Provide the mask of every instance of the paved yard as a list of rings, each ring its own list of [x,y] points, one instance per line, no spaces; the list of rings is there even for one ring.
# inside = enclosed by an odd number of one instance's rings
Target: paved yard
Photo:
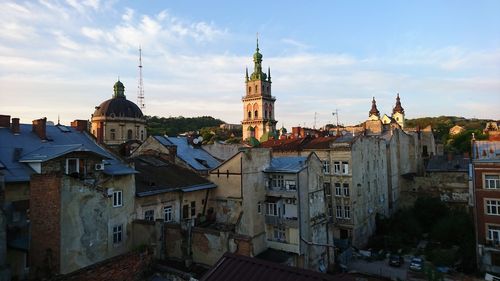
[[[347,266],[348,271],[354,271],[362,273],[380,276],[389,278],[393,280],[397,280],[398,279],[403,280],[407,280],[407,274],[409,265],[409,261],[405,261],[405,263],[400,267],[392,267],[388,265],[388,259],[380,261],[373,261],[369,262],[361,259],[357,259],[350,262]]]

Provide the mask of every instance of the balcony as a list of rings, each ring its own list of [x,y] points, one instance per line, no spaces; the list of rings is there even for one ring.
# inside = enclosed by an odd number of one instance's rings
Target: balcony
[[[300,254],[300,248],[298,244],[292,244],[285,241],[276,240],[268,239],[267,241],[268,247],[273,249],[280,250],[293,253]]]
[[[279,197],[290,198],[296,198],[297,194],[297,192],[296,188],[288,188],[288,189],[284,187],[268,187],[267,190],[267,196]]]
[[[285,226],[291,228],[298,228],[298,219],[296,218],[285,218],[276,216],[272,216],[266,215],[265,218],[265,223],[268,224],[275,226]]]

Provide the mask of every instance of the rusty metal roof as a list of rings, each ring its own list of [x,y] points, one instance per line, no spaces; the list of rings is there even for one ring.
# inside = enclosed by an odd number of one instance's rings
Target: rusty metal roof
[[[270,262],[255,258],[227,253],[225,253],[221,258],[199,281],[232,281],[236,280],[241,281],[249,281],[253,280],[266,281],[287,281],[291,280],[298,281],[314,280],[323,281],[336,280],[334,281],[349,280],[355,280],[347,276],[337,277],[330,275],[309,270],[297,268]]]

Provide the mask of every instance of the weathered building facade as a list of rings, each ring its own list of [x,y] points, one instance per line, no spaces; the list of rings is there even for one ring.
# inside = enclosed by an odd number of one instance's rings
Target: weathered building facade
[[[46,124],[46,119],[34,120],[32,125],[19,124],[19,119],[13,118],[13,123],[0,129],[0,138],[1,142],[0,161],[5,167],[5,201],[8,211],[9,237],[7,258],[12,267],[13,277],[19,278],[48,276],[68,273],[111,257],[124,253],[130,249],[131,241],[128,235],[134,211],[134,198],[135,192],[134,175],[135,171],[97,144],[89,134],[82,130],[61,125],[53,126]]]

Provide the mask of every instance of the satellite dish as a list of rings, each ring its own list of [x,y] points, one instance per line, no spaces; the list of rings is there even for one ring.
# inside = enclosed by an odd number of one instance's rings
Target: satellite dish
[[[199,141],[198,138],[194,138],[196,139],[193,139],[193,143],[196,144],[198,144]]]

